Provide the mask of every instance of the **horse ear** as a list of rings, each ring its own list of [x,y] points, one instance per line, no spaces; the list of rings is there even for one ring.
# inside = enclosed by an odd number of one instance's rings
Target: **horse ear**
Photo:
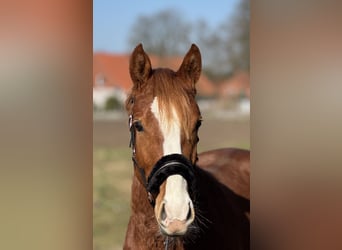
[[[201,60],[201,56],[199,48],[194,44],[193,43],[190,49],[187,53],[183,60],[183,61],[178,71],[178,73],[182,74],[191,79],[194,85],[196,84],[196,83],[199,79],[201,72],[202,67]]]
[[[147,81],[150,76],[152,68],[151,69],[151,64],[150,60],[148,56],[145,52],[141,43],[134,49],[130,58],[129,68],[130,74],[132,80],[134,85],[140,85]]]

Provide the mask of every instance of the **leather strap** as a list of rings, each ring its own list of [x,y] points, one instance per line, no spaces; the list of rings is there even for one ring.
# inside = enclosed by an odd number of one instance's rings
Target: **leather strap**
[[[187,181],[188,185],[188,190],[191,197],[192,195],[194,179],[194,168],[190,161],[181,154],[170,154],[172,155],[167,155],[163,157],[156,163],[151,172],[148,178],[147,183],[147,191],[152,194],[153,198],[155,199],[159,193],[159,187],[169,176],[178,174],[182,176]]]

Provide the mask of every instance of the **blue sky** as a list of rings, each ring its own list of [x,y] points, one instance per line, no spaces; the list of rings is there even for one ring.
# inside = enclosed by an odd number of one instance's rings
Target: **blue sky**
[[[205,20],[211,27],[215,27],[230,16],[236,8],[238,0],[202,0],[172,0],[162,0],[158,1],[154,0],[147,0],[143,1],[133,0],[118,1],[110,0],[93,0],[93,47],[94,51],[101,51],[121,53],[129,52],[131,48],[129,48],[127,42],[130,29],[138,16],[145,15],[154,14],[162,10],[170,8],[177,9],[183,14],[186,21],[194,22],[201,19]]]

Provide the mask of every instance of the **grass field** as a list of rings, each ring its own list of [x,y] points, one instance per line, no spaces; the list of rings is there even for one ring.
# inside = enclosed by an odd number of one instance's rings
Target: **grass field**
[[[93,250],[118,249],[122,249],[122,245],[129,216],[130,209],[129,205],[130,197],[130,186],[132,174],[132,168],[130,160],[130,150],[106,147],[95,147],[93,154],[94,163],[93,176],[94,179],[93,184],[94,191],[93,196]]]
[[[131,181],[133,170],[131,159],[131,150],[128,148],[129,136],[126,120],[117,120],[107,121],[94,121],[93,128],[93,215],[93,250],[111,250],[122,249],[126,229],[130,212],[130,193]],[[223,147],[232,147],[249,148],[250,142],[249,120],[245,119],[239,120],[231,120],[213,119],[205,119],[199,133],[200,140],[198,150],[200,152],[211,149]]]

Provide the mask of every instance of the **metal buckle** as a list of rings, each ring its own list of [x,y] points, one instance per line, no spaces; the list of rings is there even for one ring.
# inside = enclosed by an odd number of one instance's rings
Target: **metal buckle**
[[[129,115],[129,127],[131,130],[133,123],[133,116],[131,115]]]

